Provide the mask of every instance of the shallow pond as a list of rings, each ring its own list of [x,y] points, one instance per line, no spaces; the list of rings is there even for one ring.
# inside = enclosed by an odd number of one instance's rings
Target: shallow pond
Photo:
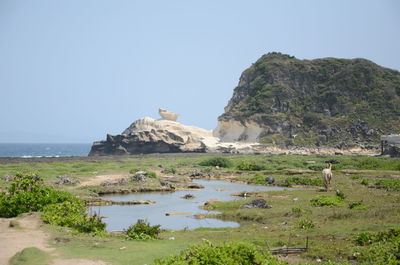
[[[105,199],[124,201],[139,200],[155,200],[156,204],[144,205],[123,205],[101,206],[92,207],[91,211],[107,217],[103,220],[107,225],[107,231],[122,230],[128,227],[139,219],[146,219],[152,225],[160,224],[162,228],[178,230],[183,229],[193,229],[203,227],[238,227],[239,223],[209,218],[199,219],[195,219],[193,215],[215,213],[198,208],[208,200],[213,199],[222,201],[239,200],[243,199],[242,197],[232,196],[231,194],[242,192],[282,190],[285,188],[277,187],[271,187],[241,184],[212,180],[194,180],[193,182],[203,185],[206,188],[198,190],[190,190],[171,192],[161,192],[139,193],[102,196]],[[165,213],[179,213],[177,212],[192,213],[187,215],[178,215],[166,216]],[[196,197],[192,199],[186,199],[180,198],[187,194],[194,194]]]

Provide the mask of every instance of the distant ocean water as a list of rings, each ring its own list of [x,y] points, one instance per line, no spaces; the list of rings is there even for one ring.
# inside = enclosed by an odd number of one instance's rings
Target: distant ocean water
[[[91,144],[54,144],[32,143],[0,143],[0,157],[24,157],[28,158],[33,157],[52,157],[75,156],[87,156],[91,148]]]

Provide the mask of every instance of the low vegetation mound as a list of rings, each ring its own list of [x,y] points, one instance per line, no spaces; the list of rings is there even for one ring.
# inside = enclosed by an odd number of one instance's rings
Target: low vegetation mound
[[[340,206],[344,206],[345,204],[345,203],[342,197],[338,196],[330,195],[318,195],[310,201],[312,206],[318,207],[329,206],[327,207]]]
[[[199,245],[195,245],[186,250],[182,251],[180,255],[172,256],[168,258],[156,260],[154,264],[159,265],[180,265],[199,264],[218,265],[222,264],[259,265],[283,265],[287,263],[280,261],[269,253],[260,249],[253,245],[244,243],[229,243],[214,245],[208,241]]]
[[[233,164],[228,158],[220,157],[213,157],[204,160],[199,163],[199,165],[204,166],[211,166],[215,167],[217,166],[223,168],[228,168],[232,166]]]
[[[265,166],[261,164],[254,162],[240,161],[236,166],[236,167],[238,170],[247,171],[257,171],[264,170],[265,168]]]
[[[38,176],[34,174],[17,174],[14,178],[7,191],[0,194],[0,217],[14,217],[22,213],[35,212],[43,212],[42,218],[44,222],[54,225],[63,226],[74,228],[81,232],[97,232],[104,231],[106,225],[101,220],[97,215],[89,216],[86,212],[84,202],[80,199],[65,191],[60,191],[48,186],[43,186],[43,180]]]
[[[145,220],[140,219],[135,223],[137,224],[132,225],[125,231],[128,239],[139,240],[141,240],[156,239],[161,231],[160,229],[160,225],[156,225],[152,226]]]
[[[400,264],[400,228],[391,228],[390,230],[375,233],[367,232],[363,232],[354,237],[353,240],[354,243],[359,246],[355,250],[355,256],[357,261],[361,264],[375,264],[396,265]]]
[[[319,178],[303,177],[299,177],[295,176],[293,177],[289,177],[285,178],[282,184],[282,186],[290,187],[294,185],[311,186],[322,186],[323,184],[322,180]]]

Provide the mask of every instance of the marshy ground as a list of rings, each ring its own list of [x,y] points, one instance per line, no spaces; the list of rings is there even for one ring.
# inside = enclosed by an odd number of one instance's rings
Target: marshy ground
[[[43,177],[46,183],[62,190],[66,190],[88,201],[95,199],[101,194],[123,191],[134,191],[171,189],[190,182],[190,178],[218,179],[233,182],[296,187],[300,189],[250,193],[248,200],[210,203],[208,208],[222,212],[213,217],[239,222],[241,226],[237,228],[202,228],[190,231],[162,231],[159,240],[138,241],[126,240],[123,235],[112,235],[96,236],[79,233],[67,228],[53,226],[41,223],[37,214],[19,217],[20,227],[9,227],[10,219],[1,219],[1,243],[14,242],[19,246],[4,254],[0,252],[0,261],[6,260],[15,255],[11,264],[36,264],[38,258],[42,264],[63,264],[69,260],[75,264],[106,264],[152,264],[155,259],[178,253],[189,246],[208,240],[215,243],[231,241],[242,241],[254,244],[266,249],[284,246],[305,245],[308,237],[309,252],[280,258],[292,264],[319,264],[320,260],[368,264],[357,258],[368,246],[363,248],[356,245],[352,239],[362,232],[378,232],[400,227],[400,160],[386,157],[342,156],[267,156],[263,155],[245,156],[240,155],[224,156],[229,162],[225,167],[208,166],[203,162],[212,157],[208,155],[185,154],[157,155],[125,157],[73,158],[0,159],[0,177],[12,176],[18,172],[33,172]],[[330,191],[323,191],[321,170],[325,167],[324,161],[333,159],[339,161],[333,168],[333,177]],[[243,204],[256,198],[264,198],[271,207],[267,209],[241,209]],[[144,181],[132,181],[128,178],[140,170],[156,173]],[[54,184],[59,175],[80,181],[79,183],[62,185]],[[39,235],[29,237],[39,239],[41,244],[26,239],[28,231]],[[23,222],[27,218],[36,220],[33,226],[26,227]],[[0,185],[1,189],[5,189],[9,183],[2,178]],[[272,178],[276,181],[272,184],[267,184],[266,177]],[[110,185],[101,185],[106,181],[115,183]],[[7,233],[14,233],[12,239],[7,237]],[[175,181],[164,176],[175,176]],[[127,182],[117,182],[126,177]],[[27,249],[23,253],[15,254],[23,249]],[[35,246],[37,250],[28,249]]]

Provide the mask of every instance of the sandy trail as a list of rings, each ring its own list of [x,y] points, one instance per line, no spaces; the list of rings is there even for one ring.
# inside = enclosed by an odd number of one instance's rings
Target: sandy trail
[[[87,180],[81,182],[78,186],[97,186],[106,181],[110,181],[112,182],[117,181],[121,179],[129,177],[129,175],[127,174],[113,174],[111,175],[98,175],[91,178]]]
[[[8,264],[9,259],[17,253],[25,248],[34,247],[50,253],[55,256],[57,256],[56,249],[48,247],[48,243],[50,236],[40,229],[42,223],[39,213],[31,213],[20,217],[12,218],[0,218],[0,264],[4,265]],[[105,262],[82,259],[54,259],[52,265],[108,265]],[[9,226],[10,221],[15,221],[19,224],[19,228]]]
[[[47,243],[49,236],[41,230],[39,229],[41,221],[40,222],[39,214],[33,213],[34,214],[29,214],[22,217],[12,218],[0,218],[0,264],[8,264],[8,260],[18,252],[26,248],[31,247],[35,247],[45,251],[53,251],[54,249],[48,247]],[[9,227],[9,225],[12,220],[18,221],[20,228]]]

